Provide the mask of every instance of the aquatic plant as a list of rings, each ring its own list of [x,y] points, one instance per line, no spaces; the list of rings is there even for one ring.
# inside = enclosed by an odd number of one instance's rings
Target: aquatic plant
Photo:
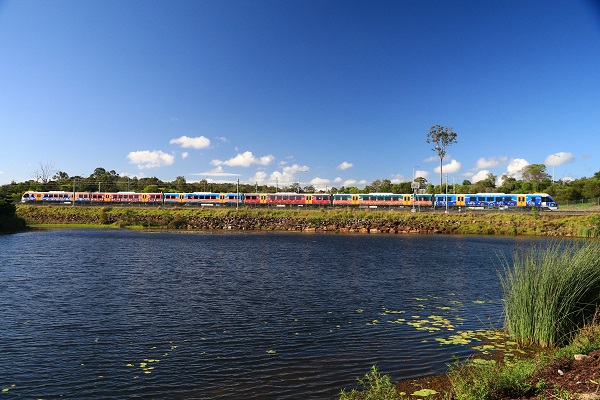
[[[577,330],[590,320],[600,303],[600,241],[565,242],[556,240],[545,247],[538,245],[531,248],[524,253],[515,252],[511,263],[504,258],[504,274],[501,279],[504,300],[505,326],[511,336],[521,344],[534,344],[546,347],[563,344],[569,341]]]

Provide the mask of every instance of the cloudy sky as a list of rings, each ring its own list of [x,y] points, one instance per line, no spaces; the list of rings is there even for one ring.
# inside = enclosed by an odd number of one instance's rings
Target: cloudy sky
[[[452,126],[459,142],[450,147],[443,165],[451,180],[479,181],[489,172],[516,176],[524,165],[543,162],[557,179],[588,177],[600,170],[600,7],[596,1],[490,1],[410,0],[370,1],[308,0],[194,0],[152,1],[0,0],[0,184],[30,179],[41,163],[51,163],[56,170],[88,177],[97,166],[128,176],[156,177],[167,182],[183,175],[188,181],[204,180],[282,185],[298,181],[318,187],[362,186],[375,180],[410,181],[414,173],[437,183],[440,161],[425,139],[431,125]]]

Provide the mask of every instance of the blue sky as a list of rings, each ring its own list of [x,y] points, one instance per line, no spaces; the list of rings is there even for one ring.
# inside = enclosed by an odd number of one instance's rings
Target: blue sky
[[[182,175],[189,181],[201,180],[283,185],[298,181],[320,187],[363,186],[377,179],[410,181],[414,172],[434,183],[439,181],[439,160],[425,139],[431,125],[452,126],[459,142],[449,147],[443,168],[451,181],[482,180],[488,172],[516,176],[524,165],[543,162],[557,179],[589,177],[600,170],[600,5],[592,1],[469,1],[431,0],[345,1],[322,0],[66,1],[0,0],[0,184],[30,179],[42,163],[54,165],[55,170],[88,177],[97,166],[128,176],[153,177],[168,181]]]

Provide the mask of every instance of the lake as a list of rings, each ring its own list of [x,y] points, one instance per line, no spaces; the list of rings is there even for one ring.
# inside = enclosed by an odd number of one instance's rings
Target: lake
[[[373,365],[396,381],[446,371],[454,356],[465,357],[472,353],[467,345],[442,345],[437,341],[463,331],[503,326],[499,276],[501,254],[510,258],[516,248],[524,248],[543,239],[503,237],[215,232],[189,233],[155,233],[124,230],[58,229],[0,236],[0,386],[3,396],[29,398],[283,399],[335,399],[343,388],[350,390]]]

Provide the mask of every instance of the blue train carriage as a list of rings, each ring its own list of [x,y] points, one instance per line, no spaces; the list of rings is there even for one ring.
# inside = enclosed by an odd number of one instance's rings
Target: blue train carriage
[[[239,205],[243,204],[244,197],[242,193],[221,193],[220,196],[220,201],[222,204],[231,205]]]
[[[185,201],[184,200],[185,193],[164,193],[163,196],[163,202],[166,204],[181,204]]]
[[[478,193],[474,194],[465,194],[465,204],[467,208],[472,209],[493,208],[506,209],[510,207],[517,207],[517,195],[513,194],[497,193]]]
[[[461,194],[435,194],[433,200],[433,206],[436,207],[449,207],[447,208],[464,207],[465,205],[465,196],[467,195]]]
[[[212,206],[221,204],[222,198],[220,193],[206,192],[195,192],[191,193],[182,193],[183,198],[182,201],[185,204],[192,204],[204,206]]]
[[[520,194],[516,195],[517,199],[518,206],[521,206],[533,208],[538,208],[552,210],[558,210],[558,204],[551,196],[546,193],[535,193],[533,194]]]

